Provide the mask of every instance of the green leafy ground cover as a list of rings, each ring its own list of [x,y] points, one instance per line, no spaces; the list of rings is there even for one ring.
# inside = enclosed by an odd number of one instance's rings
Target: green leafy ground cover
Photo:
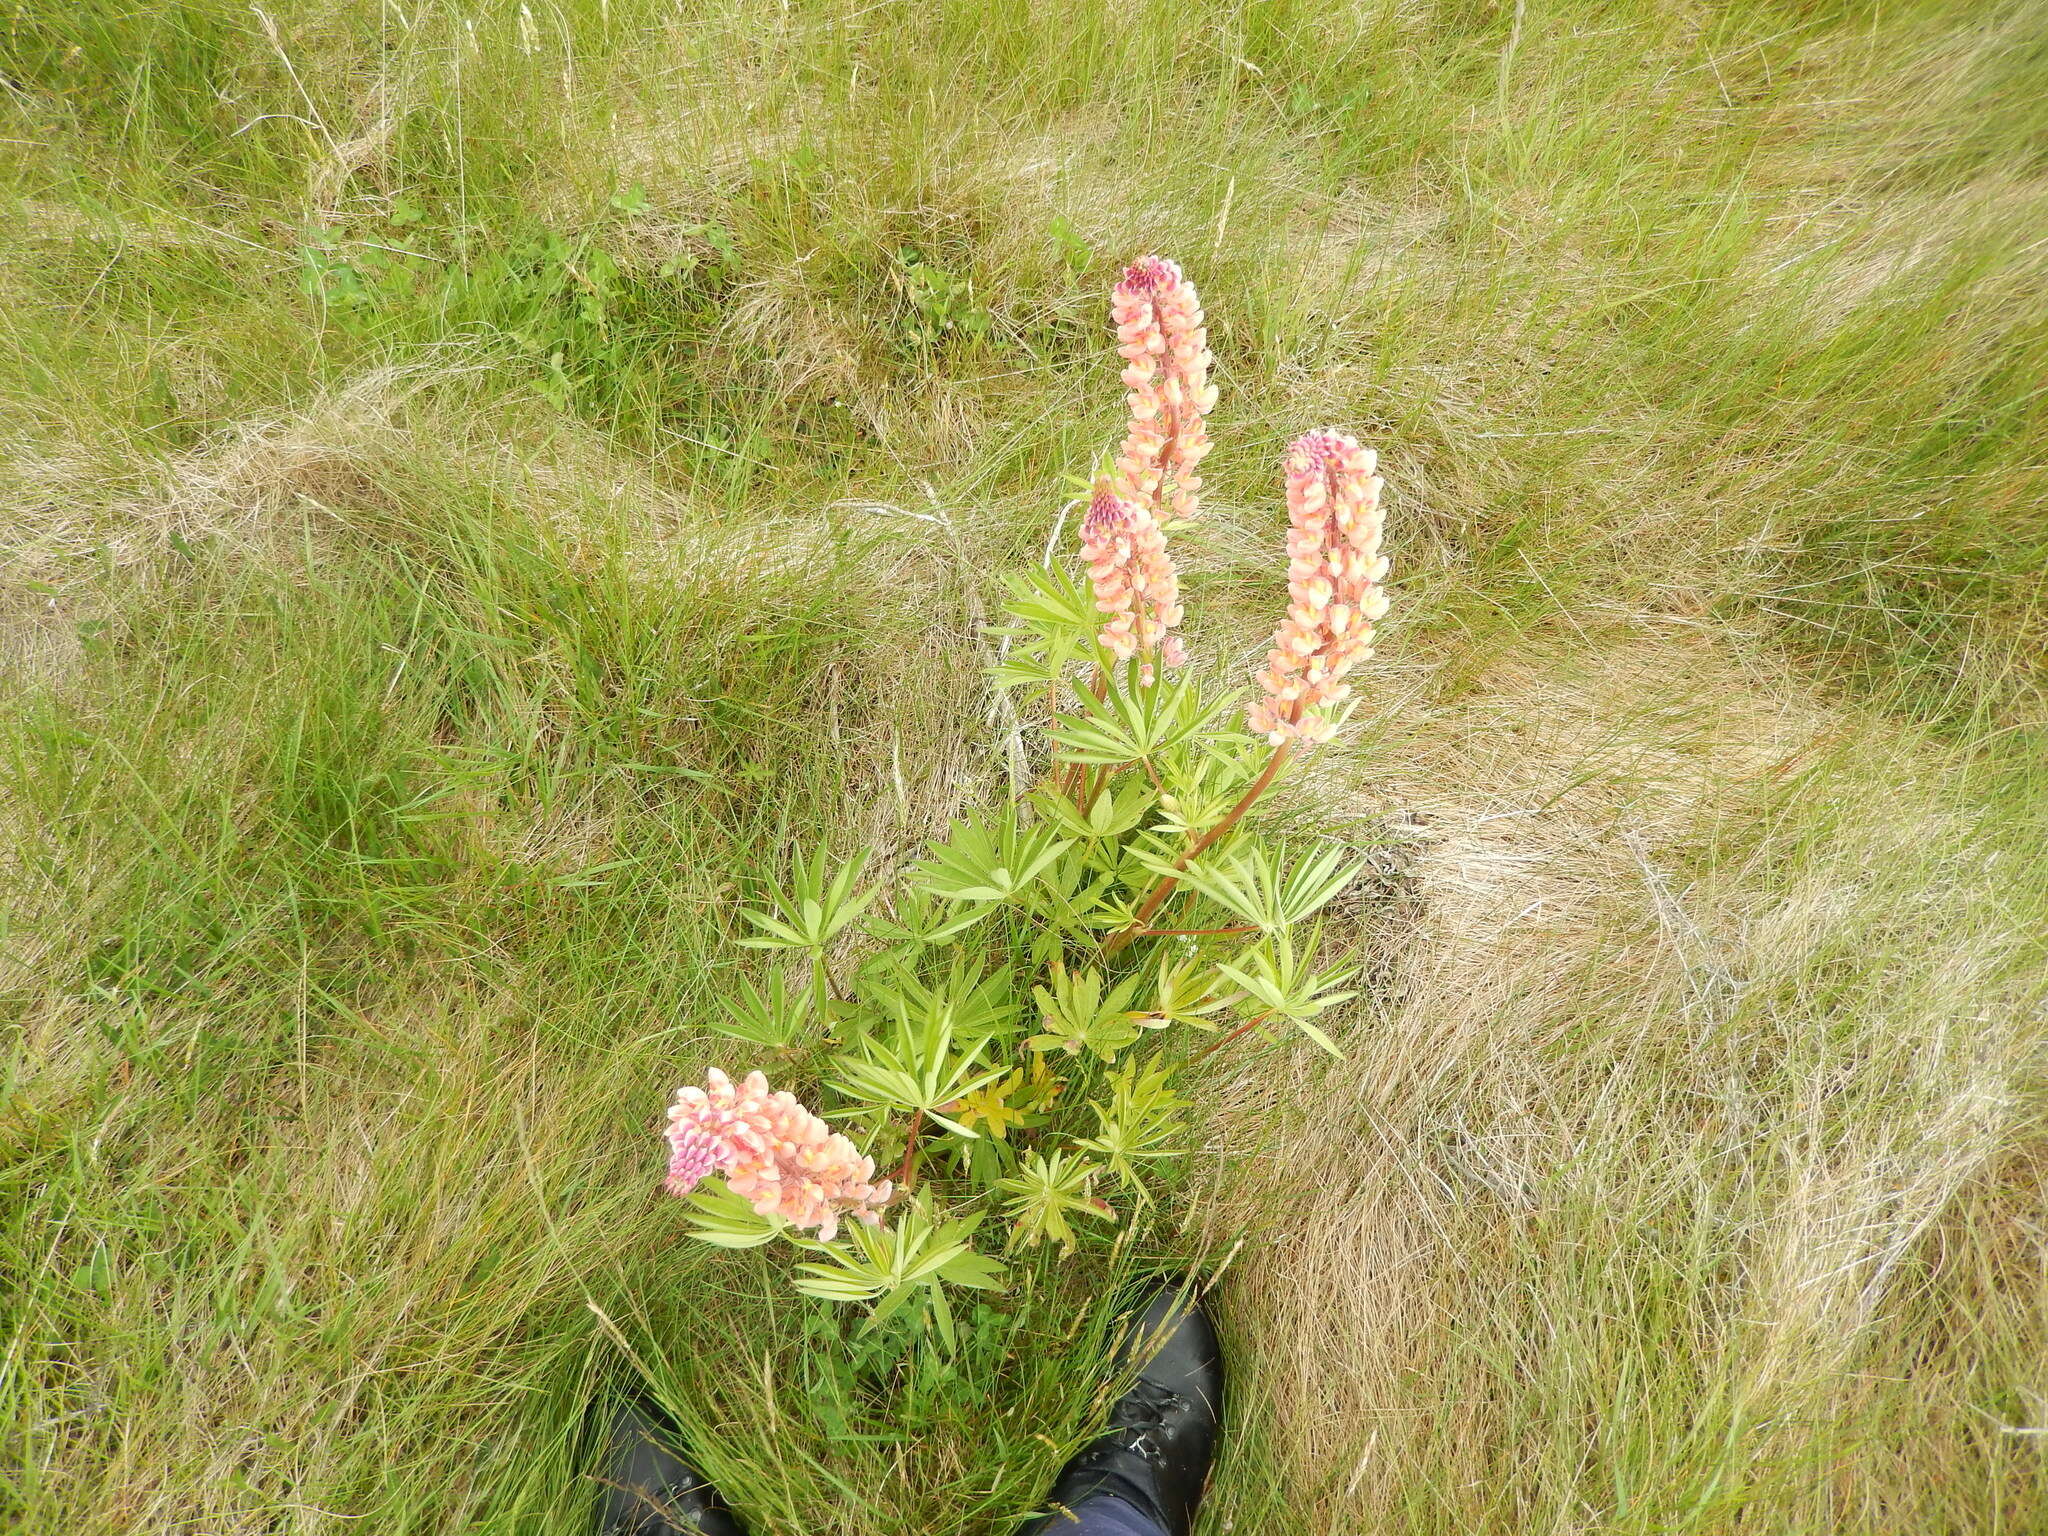
[[[578,1531],[581,1408],[597,1381],[639,1368],[673,1401],[763,1532],[1000,1531],[1087,1428],[1114,1278],[1192,1255],[1230,1256],[1223,1299],[1239,1401],[1210,1531],[2027,1532],[2046,1519],[2043,711],[2048,31],[2028,4],[977,4],[153,5],[15,3],[0,34],[9,220],[0,241],[2,1038],[0,1509],[24,1532]],[[1332,917],[1332,942],[1370,983],[1331,1025],[1342,1064],[1305,1043],[1217,1059],[1198,1092],[1190,1169],[1145,1235],[1067,1263],[1041,1245],[941,1348],[790,1296],[778,1261],[684,1243],[653,1135],[665,1095],[736,1052],[705,1023],[757,964],[736,913],[803,846],[899,869],[957,814],[1009,793],[1008,723],[981,680],[1002,571],[1039,561],[1067,488],[1121,430],[1102,308],[1117,268],[1146,249],[1180,258],[1208,300],[1221,390],[1206,520],[1179,540],[1198,654],[1250,669],[1279,606],[1277,453],[1301,426],[1330,421],[1382,453],[1397,598],[1356,724],[1272,808],[1274,828],[1342,835],[1381,875]]]

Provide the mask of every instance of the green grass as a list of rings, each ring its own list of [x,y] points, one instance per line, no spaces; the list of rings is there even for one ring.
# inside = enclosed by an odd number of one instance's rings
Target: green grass
[[[22,1531],[579,1531],[584,1402],[638,1362],[764,1532],[1003,1531],[1087,1426],[1114,1277],[1241,1241],[1223,1297],[1240,1401],[1206,1531],[2024,1532],[2048,1521],[2048,1262],[2043,1245],[2048,569],[2048,28],[2027,4],[862,4],[265,6],[15,3],[0,26],[7,230],[0,238],[0,880],[1,1510]],[[1003,727],[976,675],[997,571],[1038,558],[1062,500],[1121,427],[1103,309],[1118,265],[1149,248],[1177,256],[1203,288],[1220,365],[1209,515],[1180,542],[1198,651],[1250,662],[1278,604],[1276,453],[1298,429],[1334,421],[1382,452],[1397,603],[1359,721],[1280,812],[1380,849],[1388,879],[1349,919],[1378,979],[1335,1068],[1289,1050],[1224,1060],[1177,1206],[1111,1257],[1027,1263],[951,1364],[908,1338],[860,1339],[755,1255],[684,1251],[651,1136],[664,1095],[730,1051],[700,1026],[734,969],[737,896],[799,842],[905,858],[958,808],[1007,791]]]

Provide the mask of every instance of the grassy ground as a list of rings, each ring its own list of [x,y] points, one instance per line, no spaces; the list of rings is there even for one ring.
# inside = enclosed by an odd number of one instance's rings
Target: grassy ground
[[[1361,719],[1281,811],[1370,846],[1384,878],[1348,919],[1376,977],[1335,1066],[1302,1049],[1220,1060],[1194,1179],[1147,1256],[1236,1247],[1224,1298],[1239,1404],[1207,1532],[2025,1532],[2048,1526],[2047,789],[2041,657],[2048,640],[2048,25],[2028,3],[1021,3],[353,4],[13,0],[0,33],[9,218],[0,239],[1,992],[7,1025],[0,1139],[0,1507],[15,1530],[84,1532],[575,1532],[582,1402],[629,1354],[701,1429],[746,1513],[767,1533],[999,1531],[1085,1428],[1104,1269],[1039,1262],[948,1366],[790,1299],[768,1259],[682,1251],[649,1136],[667,1091],[725,1053],[698,1025],[731,971],[734,892],[799,837],[898,856],[1001,780],[975,622],[1120,423],[1103,307],[1117,265],[1147,248],[1179,256],[1204,289],[1220,361],[1212,513],[1183,543],[1198,651],[1251,658],[1278,605],[1276,450],[1326,420],[1376,444],[1388,470],[1398,601]]]

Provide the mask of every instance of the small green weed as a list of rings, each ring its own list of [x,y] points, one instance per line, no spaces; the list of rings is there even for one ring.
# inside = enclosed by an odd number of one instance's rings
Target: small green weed
[[[951,339],[984,340],[990,333],[991,318],[987,308],[977,301],[972,281],[938,265],[912,247],[899,250],[896,257],[909,309],[901,328],[905,339],[916,347],[929,349]]]

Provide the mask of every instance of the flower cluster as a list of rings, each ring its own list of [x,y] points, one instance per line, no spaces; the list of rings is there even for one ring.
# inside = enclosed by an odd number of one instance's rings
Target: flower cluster
[[[1257,678],[1265,694],[1247,709],[1247,726],[1277,746],[1293,739],[1311,743],[1329,740],[1337,724],[1326,711],[1343,702],[1351,689],[1341,680],[1357,661],[1371,656],[1373,625],[1388,609],[1382,585],[1389,563],[1380,553],[1383,524],[1375,454],[1346,434],[1328,430],[1307,433],[1290,445],[1285,464],[1290,530],[1287,540],[1290,606],[1277,630],[1266,668]]]
[[[737,1088],[723,1071],[713,1068],[703,1088],[683,1087],[669,1111],[665,1136],[672,1151],[665,1187],[673,1194],[685,1194],[711,1173],[722,1173],[730,1190],[750,1202],[759,1214],[782,1218],[799,1229],[817,1228],[824,1241],[834,1237],[843,1214],[877,1225],[892,1191],[888,1180],[873,1183],[874,1163],[788,1092],[771,1092],[763,1074],[752,1071]]]
[[[1131,419],[1116,465],[1126,493],[1160,520],[1193,517],[1202,483],[1196,468],[1210,448],[1203,417],[1215,404],[1217,390],[1206,381],[1211,361],[1203,314],[1194,286],[1173,262],[1149,256],[1129,267],[1113,292],[1112,309]]]
[[[1121,497],[1106,484],[1098,486],[1081,526],[1081,552],[1089,573],[1097,609],[1108,617],[1099,634],[1100,643],[1120,660],[1142,657],[1147,684],[1152,679],[1151,661],[1155,656],[1170,668],[1186,665],[1185,648],[1173,631],[1183,617],[1176,572],[1157,518],[1144,504]]]

